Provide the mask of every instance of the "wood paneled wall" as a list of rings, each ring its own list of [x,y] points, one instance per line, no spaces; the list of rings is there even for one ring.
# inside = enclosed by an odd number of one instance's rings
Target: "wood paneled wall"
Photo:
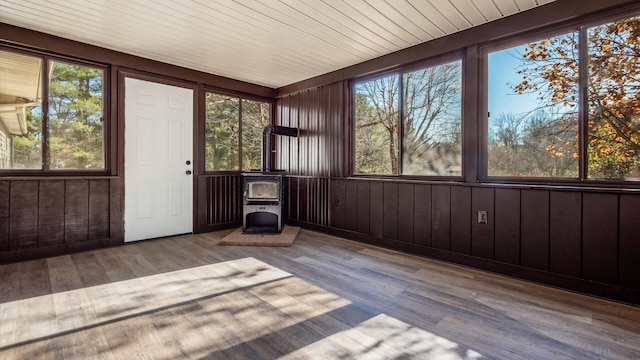
[[[346,160],[349,129],[344,121],[345,97],[345,84],[338,83],[301,92],[294,96],[279,99],[276,111],[276,123],[279,125],[299,128],[300,132],[297,138],[282,136],[276,137],[276,164],[279,168],[287,169],[288,174],[307,176],[334,177],[346,176],[345,164]]]
[[[601,296],[640,304],[640,193],[632,191],[561,186],[538,186],[485,184],[473,182],[446,182],[360,177],[348,177],[350,132],[345,120],[345,102],[333,98],[345,95],[345,84],[337,83],[277,99],[277,124],[300,127],[301,138],[283,138],[277,142],[277,166],[287,171],[288,177],[287,213],[289,222],[348,237],[357,240],[422,255],[430,256]],[[490,216],[487,225],[476,222],[478,210],[486,210]]]
[[[238,225],[242,223],[241,213],[242,211],[242,205],[240,201],[241,181],[241,176],[238,174],[222,174],[220,175],[205,175],[197,177],[196,194],[196,232],[203,232],[212,231],[234,225]]]
[[[48,256],[98,247],[121,244],[123,240],[123,210],[122,203],[123,181],[118,177],[102,177],[98,178],[49,178],[0,180],[0,262],[16,261],[39,256]]]

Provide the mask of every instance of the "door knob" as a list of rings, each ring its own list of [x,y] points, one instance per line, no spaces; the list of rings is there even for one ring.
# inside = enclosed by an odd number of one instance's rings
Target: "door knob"
[[[191,175],[192,173],[192,171],[191,170],[187,170],[186,173],[187,175]]]

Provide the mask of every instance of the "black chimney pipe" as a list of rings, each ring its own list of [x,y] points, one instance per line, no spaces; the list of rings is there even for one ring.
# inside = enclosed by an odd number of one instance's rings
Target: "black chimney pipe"
[[[298,128],[287,127],[270,124],[266,126],[263,130],[262,139],[262,172],[270,172],[274,169],[271,168],[271,135],[278,135],[294,137],[298,137],[299,132]]]

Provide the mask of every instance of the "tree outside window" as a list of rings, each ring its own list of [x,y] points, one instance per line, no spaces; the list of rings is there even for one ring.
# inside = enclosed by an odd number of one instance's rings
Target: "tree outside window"
[[[256,169],[261,168],[262,150],[261,144],[262,138],[262,130],[271,123],[271,103],[215,93],[207,92],[205,96],[205,109],[206,113],[205,132],[205,171],[233,171]]]
[[[0,169],[23,170],[105,170],[104,100],[103,98],[105,70],[99,68],[57,61],[51,59],[6,51],[0,51]],[[45,89],[48,97],[43,99],[42,94]]]
[[[355,173],[361,174],[441,176],[446,175],[453,176],[461,174],[461,59],[452,62],[410,71],[405,71],[399,74],[356,83],[354,87],[355,115]]]
[[[489,121],[488,176],[554,177],[579,178],[579,162],[586,162],[586,177],[613,179],[640,178],[640,33],[640,17],[636,16],[584,29],[588,42],[581,42],[581,33],[577,31],[490,53],[488,74],[489,84]],[[587,77],[580,77],[581,59],[579,55],[583,50],[587,55]],[[581,151],[581,126],[586,127],[588,136],[585,140],[586,150]],[[579,101],[581,87],[586,87],[586,106]]]

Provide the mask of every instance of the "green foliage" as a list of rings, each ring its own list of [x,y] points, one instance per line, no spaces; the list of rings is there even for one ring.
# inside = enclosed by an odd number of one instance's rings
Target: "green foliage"
[[[105,168],[104,151],[103,108],[103,71],[94,68],[58,62],[50,62],[51,69],[48,86],[48,130],[49,168],[54,169],[101,169]],[[25,136],[13,136],[13,168],[41,168],[45,160],[42,150],[43,136],[42,121],[43,111],[42,106],[30,107],[26,112],[28,132]]]
[[[271,123],[271,104],[259,101],[246,100],[242,100],[242,166],[243,170],[260,169],[262,165],[262,133],[264,128]]]
[[[104,144],[103,113],[103,73],[99,70],[82,66],[55,63],[50,86],[49,106],[55,111],[50,111],[50,140],[51,168],[98,169],[104,168]],[[58,93],[58,86],[64,90]]]
[[[239,118],[239,100],[238,98],[212,93],[207,93],[205,103],[206,118],[205,129],[205,148],[206,170],[210,171],[231,170],[239,170],[239,143],[240,139]]]
[[[261,145],[262,137],[262,131],[264,127],[271,123],[271,104],[266,102],[249,100],[213,93],[207,93],[205,107],[206,114],[205,133],[205,159],[207,171],[224,171],[246,169],[261,169],[262,149]],[[239,157],[241,144],[242,146],[242,159]],[[243,125],[240,131],[240,121]]]
[[[41,169],[43,164],[42,155],[42,136],[41,132],[42,124],[42,113],[40,105],[35,107],[31,107],[26,110],[27,124],[27,134],[23,136],[12,136],[13,146],[13,151],[12,168],[21,169]]]

